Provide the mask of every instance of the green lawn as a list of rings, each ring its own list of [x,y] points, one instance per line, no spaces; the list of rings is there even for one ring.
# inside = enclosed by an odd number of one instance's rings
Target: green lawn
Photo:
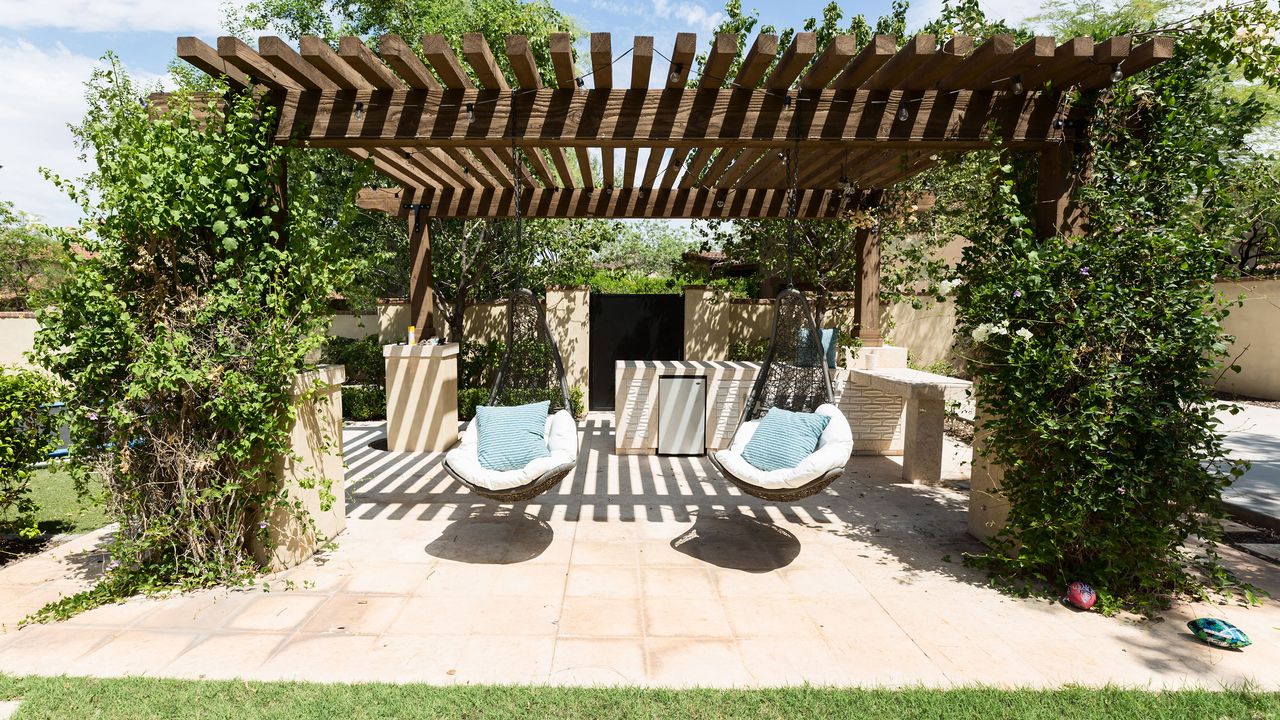
[[[32,497],[40,507],[39,518],[41,529],[48,533],[82,533],[99,528],[108,523],[107,517],[98,506],[83,502],[78,498],[71,478],[68,472],[57,463],[52,466],[37,471],[31,480]]]
[[[37,552],[47,544],[49,538],[62,533],[82,533],[97,529],[108,523],[108,519],[99,507],[89,502],[83,502],[78,498],[72,479],[63,466],[56,465],[35,471],[30,484],[32,497],[39,507],[38,524],[44,536],[33,540],[22,539],[14,535],[15,529],[0,518],[0,566],[13,559]]]
[[[159,718],[234,718],[238,720],[316,718],[466,718],[568,719],[637,718],[878,718],[1071,719],[1108,720],[1126,718],[1261,720],[1280,717],[1280,695],[1245,691],[1153,693],[1117,690],[1002,691],[982,688],[947,691],[922,690],[833,690],[810,688],[728,691],[465,686],[443,688],[420,685],[330,685],[286,683],[183,681],[149,679],[15,678],[0,676],[0,699],[24,699],[15,720],[92,717],[101,720]]]

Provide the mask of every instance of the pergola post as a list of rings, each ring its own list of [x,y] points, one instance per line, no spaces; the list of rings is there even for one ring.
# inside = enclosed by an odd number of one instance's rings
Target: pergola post
[[[855,240],[858,268],[856,292],[855,321],[858,327],[858,335],[864,347],[878,347],[883,345],[881,329],[880,276],[880,258],[879,235],[877,228],[859,228]]]
[[[1060,234],[1074,234],[1080,230],[1083,219],[1082,208],[1071,199],[1079,177],[1075,169],[1075,143],[1069,140],[1040,152],[1037,194],[1037,209],[1036,213],[1037,235],[1042,238],[1048,238]]]
[[[409,294],[410,322],[417,330],[419,337],[430,337],[435,334],[433,281],[428,224],[417,211],[408,217],[409,246],[411,265]]]

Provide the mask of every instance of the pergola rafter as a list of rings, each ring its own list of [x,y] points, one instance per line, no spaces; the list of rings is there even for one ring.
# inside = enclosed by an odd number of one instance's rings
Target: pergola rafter
[[[609,33],[592,33],[586,42],[587,57],[576,60],[571,36],[559,32],[548,37],[555,84],[546,88],[526,36],[507,36],[501,48],[511,72],[507,76],[484,35],[470,32],[457,50],[439,34],[411,41],[389,34],[370,43],[344,36],[335,48],[320,38],[303,37],[297,50],[278,38],[262,37],[256,49],[233,37],[220,38],[214,48],[192,37],[178,39],[178,57],[240,89],[253,89],[279,108],[277,143],[336,148],[371,165],[399,188],[362,190],[360,206],[409,217],[418,325],[429,326],[430,298],[417,287],[431,282],[424,218],[511,217],[515,211],[513,165],[526,187],[519,212],[525,217],[675,218],[775,218],[787,215],[787,154],[798,148],[798,216],[824,220],[879,203],[881,191],[932,166],[947,154],[1002,146],[1042,153],[1039,232],[1054,232],[1069,223],[1072,148],[1079,136],[1071,90],[1093,91],[1171,58],[1173,41],[1159,36],[1137,43],[1128,35],[1106,39],[1035,37],[1020,45],[1008,34],[980,42],[959,34],[944,41],[923,33],[898,44],[893,36],[877,35],[863,48],[852,35],[835,37],[821,48],[814,33],[800,32],[784,50],[773,34],[757,35],[738,64],[738,38],[728,34],[714,37],[702,67],[693,68],[698,39],[691,33],[680,33],[668,57],[645,35],[621,46],[633,56],[631,77],[615,85],[613,66],[619,55]],[[871,234],[859,239],[863,300],[877,296],[878,243]],[[878,342],[878,316],[863,316],[864,341]],[[650,83],[658,54],[664,81]],[[600,152],[600,176],[593,173],[591,150]]]

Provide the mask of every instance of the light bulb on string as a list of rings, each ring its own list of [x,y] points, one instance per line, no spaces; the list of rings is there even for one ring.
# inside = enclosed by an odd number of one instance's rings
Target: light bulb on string
[[[1124,75],[1120,68],[1119,64],[1114,64],[1112,67],[1112,71],[1110,76],[1111,82],[1115,83],[1124,80]]]
[[[1014,75],[1012,78],[1012,90],[1015,95],[1021,95],[1026,91],[1022,83],[1020,75]]]
[[[468,117],[468,123],[474,123],[475,119],[475,108],[473,103],[467,103],[465,107]]]
[[[675,63],[669,77],[669,84],[676,85],[681,84],[683,81],[682,73],[683,67],[682,63]]]
[[[901,105],[898,110],[897,117],[898,121],[903,122],[907,121],[909,118],[909,114],[907,109],[905,105]]]

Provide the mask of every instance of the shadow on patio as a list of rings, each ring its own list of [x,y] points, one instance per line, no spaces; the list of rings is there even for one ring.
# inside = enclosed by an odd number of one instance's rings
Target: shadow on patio
[[[476,497],[442,471],[442,454],[388,453],[368,446],[383,436],[382,426],[347,427],[346,438],[348,520],[452,520],[449,530],[425,549],[432,556],[475,563],[507,564],[535,557],[552,542],[551,521],[692,523],[669,542],[672,550],[718,567],[762,573],[788,565],[803,551],[801,542],[787,526],[803,526],[836,537],[873,544],[890,555],[879,562],[894,567],[900,581],[908,584],[915,573],[937,573],[968,584],[986,585],[985,576],[961,565],[961,554],[983,549],[966,531],[967,496],[954,490],[901,483],[901,464],[887,457],[853,457],[843,478],[824,493],[793,503],[769,503],[747,496],[721,478],[705,458],[615,454],[612,416],[595,412],[580,424],[582,442],[576,471],[549,492],[524,504],[503,505]]]

